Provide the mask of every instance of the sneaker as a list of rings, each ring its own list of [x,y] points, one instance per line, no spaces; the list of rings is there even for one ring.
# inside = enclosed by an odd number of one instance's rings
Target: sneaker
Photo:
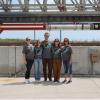
[[[52,79],[48,80],[51,81],[52,81]]]
[[[69,80],[67,83],[67,84],[72,82],[72,80]]]
[[[54,81],[54,83],[59,83],[56,81]]]
[[[55,79],[54,82],[57,82]]]
[[[60,83],[59,79],[57,82],[58,83]]]
[[[49,81],[52,81],[52,79],[49,79]]]
[[[44,79],[44,83],[45,82],[48,80]]]
[[[44,78],[44,82],[48,81],[47,80],[47,78]]]
[[[55,83],[57,80],[54,80]]]
[[[35,80],[36,83],[40,83],[40,80]]]
[[[30,80],[29,79],[25,79],[25,83],[28,84],[30,84]]]
[[[54,80],[54,83],[60,83],[60,81],[56,80]]]
[[[65,80],[61,83],[66,83],[68,81],[66,80]]]

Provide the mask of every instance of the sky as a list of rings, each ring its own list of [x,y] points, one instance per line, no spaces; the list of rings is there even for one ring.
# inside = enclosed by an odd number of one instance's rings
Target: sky
[[[93,40],[97,41],[100,41],[100,30],[79,30],[81,31],[77,30],[67,30],[69,31],[62,30],[61,35],[62,38],[61,39],[62,40],[66,37],[73,41],[95,41]],[[1,35],[0,33],[0,38],[4,39],[8,38],[13,39],[11,38],[18,39],[25,39],[27,37],[31,37],[29,38],[34,39],[34,31],[4,31]],[[42,30],[44,31],[35,31],[35,39],[38,39],[43,40],[44,38],[44,34],[45,32],[49,32],[50,34],[50,40],[54,40],[56,38],[60,39],[60,35],[60,31],[50,31],[44,30],[46,31]]]
[[[94,31],[90,30],[69,30],[71,31],[67,30],[69,31],[62,30],[62,33],[61,37],[63,38],[61,38],[63,41],[64,37],[68,37],[70,40],[75,41],[94,41],[92,40],[99,41],[100,39],[100,30],[92,30]],[[8,38],[21,39],[26,39],[24,38],[29,37],[33,39],[34,39],[34,31],[3,31],[1,35],[0,33],[0,38],[4,39]],[[44,34],[45,32],[49,32],[50,34],[50,40],[54,40],[55,38],[59,38],[60,40],[60,31],[49,31],[45,30],[45,31],[35,31],[35,39],[38,39],[43,40],[44,36]],[[15,3],[18,4],[17,0],[12,0],[12,3],[15,4]],[[30,3],[36,3],[36,1],[34,0],[30,0]],[[53,0],[48,0],[48,3],[54,3]],[[71,3],[70,0],[67,0],[68,3]],[[40,0],[41,3],[43,0]],[[25,0],[21,0],[23,1]]]

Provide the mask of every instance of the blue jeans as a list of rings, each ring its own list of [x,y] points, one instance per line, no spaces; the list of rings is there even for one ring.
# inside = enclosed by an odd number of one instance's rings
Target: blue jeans
[[[68,74],[68,72],[71,76],[72,72],[72,64],[68,64],[70,63],[67,61],[63,61],[64,70],[65,74]]]
[[[34,70],[35,76],[35,80],[40,80],[41,76],[41,71],[42,63],[42,59],[38,58],[36,59],[34,59]]]

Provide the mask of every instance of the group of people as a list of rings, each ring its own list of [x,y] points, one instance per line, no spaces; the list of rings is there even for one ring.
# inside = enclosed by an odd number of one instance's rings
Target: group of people
[[[64,38],[64,40],[62,44],[61,43],[59,39],[55,39],[52,44],[49,40],[49,38],[50,34],[46,32],[44,35],[44,41],[37,40],[35,44],[36,45],[32,45],[31,43],[31,39],[30,38],[26,38],[25,42],[25,46],[24,44],[22,52],[23,54],[23,60],[25,65],[26,65],[25,82],[26,83],[30,83],[30,74],[33,63],[34,65],[34,71],[35,77],[35,81],[39,82],[41,79],[41,69],[43,65],[43,69],[44,81],[48,81],[46,80],[49,79],[49,81],[60,82],[61,67],[63,63],[64,69],[65,78],[63,82],[64,83],[68,83],[72,82],[72,49],[69,43],[69,39],[68,38]],[[52,80],[52,75],[54,78],[54,80]]]

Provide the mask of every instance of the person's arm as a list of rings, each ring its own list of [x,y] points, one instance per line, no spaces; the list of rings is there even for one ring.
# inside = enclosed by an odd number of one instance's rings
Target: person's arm
[[[41,45],[42,49],[44,49],[43,45],[43,41],[42,40]]]
[[[69,62],[71,65],[72,61],[72,48],[70,46],[70,57]]]
[[[25,64],[27,64],[25,53],[25,45],[23,48],[22,54],[24,55],[22,57],[24,65]]]
[[[24,53],[23,55],[23,63],[26,64],[27,64],[26,58]]]
[[[73,63],[72,62],[72,53],[70,56],[69,64]]]
[[[34,58],[36,55],[36,50],[34,46]]]
[[[54,47],[52,42],[51,51],[53,57],[54,51]]]

